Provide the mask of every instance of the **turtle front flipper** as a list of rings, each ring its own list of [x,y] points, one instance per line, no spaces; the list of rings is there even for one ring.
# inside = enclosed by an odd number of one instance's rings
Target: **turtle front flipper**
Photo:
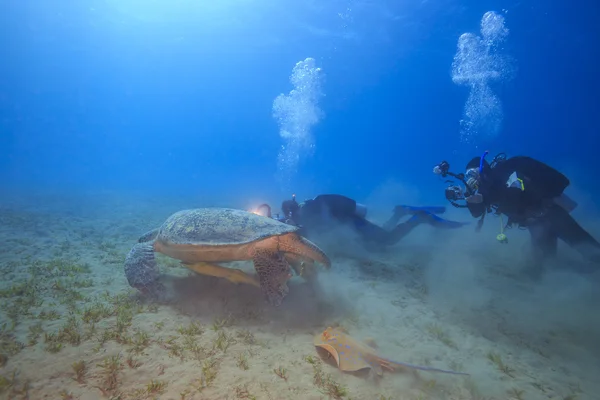
[[[200,262],[192,263],[182,262],[183,265],[193,271],[203,275],[211,276],[226,279],[235,284],[245,283],[253,286],[260,287],[259,281],[254,277],[247,274],[243,271],[239,269],[226,268],[216,264],[205,262]]]
[[[282,301],[289,292],[287,282],[292,276],[289,265],[284,256],[275,249],[263,248],[256,248],[253,257],[254,265],[258,276],[261,288],[266,297],[267,301],[272,305],[276,307],[281,305]]]
[[[160,298],[164,292],[164,287],[159,280],[159,270],[155,258],[153,246],[149,243],[138,243],[131,249],[126,258],[124,265],[124,269],[126,277],[130,286],[151,297]]]

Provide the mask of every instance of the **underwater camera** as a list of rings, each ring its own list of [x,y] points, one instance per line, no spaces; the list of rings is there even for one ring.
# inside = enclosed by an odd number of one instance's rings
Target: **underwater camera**
[[[467,208],[466,198],[476,193],[476,189],[472,187],[468,184],[464,173],[454,173],[450,171],[450,165],[447,161],[443,161],[433,168],[433,173],[445,178],[449,176],[461,182],[458,184],[451,179],[445,181],[448,185],[445,190],[445,197],[454,207],[461,208]],[[490,168],[492,169],[500,163],[504,162],[507,157],[506,153],[501,152],[495,156],[490,163]],[[479,166],[479,173],[482,173],[485,161],[485,158],[489,151],[486,151],[482,154]],[[460,201],[465,201],[465,203],[457,203]]]
[[[448,201],[457,201],[464,200],[465,196],[464,197],[463,191],[461,187],[456,185],[451,185],[445,188],[445,196]]]
[[[445,190],[445,197],[454,207],[461,208],[467,207],[466,203],[464,204],[458,203],[458,201],[464,201],[466,197],[471,194],[467,184],[463,173],[456,174],[450,171],[450,165],[447,161],[443,161],[433,168],[433,173],[441,176],[445,178],[449,176],[459,180],[464,186],[464,188],[456,184],[456,182],[450,179],[445,181],[448,185]]]

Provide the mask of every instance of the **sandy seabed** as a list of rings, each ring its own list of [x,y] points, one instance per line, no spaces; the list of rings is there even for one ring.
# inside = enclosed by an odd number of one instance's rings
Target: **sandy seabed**
[[[316,288],[296,276],[290,282],[290,293],[279,309],[266,305],[259,289],[193,273],[172,260],[159,255],[158,259],[171,300],[165,303],[150,302],[129,287],[123,273],[123,259],[140,234],[160,224],[176,207],[137,207],[129,203],[116,201],[90,211],[90,207],[65,211],[5,204],[0,208],[0,398],[15,399],[327,399],[600,399],[600,370],[597,328],[555,322],[536,323],[539,314],[555,312],[518,302],[535,292],[537,283],[520,279],[510,268],[512,258],[473,250],[467,263],[463,251],[459,257],[439,257],[440,253],[454,254],[435,233],[424,243],[417,233],[386,253],[347,255],[337,250],[331,251],[332,270],[320,272]],[[313,345],[313,337],[329,326],[340,326],[356,339],[373,338],[381,355],[394,360],[470,373],[468,377],[403,369],[382,375],[345,373]],[[237,262],[230,266],[253,272],[251,262]]]

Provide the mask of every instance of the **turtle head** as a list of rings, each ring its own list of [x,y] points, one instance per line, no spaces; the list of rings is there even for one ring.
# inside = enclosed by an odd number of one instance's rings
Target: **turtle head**
[[[126,277],[130,286],[138,290],[143,294],[149,297],[156,298],[161,298],[165,288],[159,280],[159,273],[154,254],[154,250],[152,244],[146,243],[137,243],[129,252],[125,260],[124,269]]]
[[[138,240],[138,243],[144,243],[149,242],[155,240],[158,235],[160,229],[156,228],[143,234]]]

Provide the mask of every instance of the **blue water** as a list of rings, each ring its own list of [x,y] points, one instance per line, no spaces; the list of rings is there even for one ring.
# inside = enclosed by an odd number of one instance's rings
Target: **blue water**
[[[194,193],[216,191],[243,196],[243,190],[287,196],[290,189],[306,198],[327,190],[363,199],[384,180],[392,178],[417,187],[431,201],[443,201],[442,188],[431,173],[432,166],[446,158],[460,171],[469,159],[485,150],[530,155],[556,166],[568,166],[589,180],[597,167],[595,156],[598,146],[597,91],[598,29],[594,27],[597,6],[583,7],[556,1],[480,1],[378,2],[336,1],[314,2],[221,1],[216,5],[204,5],[200,2],[94,1],[1,2],[0,92],[1,140],[0,176],[4,186],[30,190],[48,188],[70,191],[100,187],[124,191]],[[503,105],[503,118],[498,133],[489,137],[483,132],[469,143],[461,142],[460,121],[469,89],[452,82],[451,70],[459,36],[466,32],[479,33],[481,17],[489,10],[503,15],[509,33],[501,48],[514,60],[514,77],[490,84]],[[309,129],[314,141],[314,152],[300,151],[297,171],[286,188],[277,179],[277,154],[283,142],[271,111],[274,98],[293,89],[288,79],[296,62],[312,57],[324,75],[319,105],[324,117]],[[598,186],[582,184],[597,197]]]
[[[0,379],[19,368],[32,384],[33,396],[58,396],[63,386],[83,398],[97,398],[97,368],[101,360],[126,348],[111,343],[66,345],[59,356],[47,355],[49,336],[30,339],[35,323],[54,334],[70,314],[74,318],[103,293],[119,297],[129,289],[122,262],[141,233],[160,225],[169,214],[182,208],[219,205],[249,208],[268,201],[277,213],[280,202],[295,193],[301,201],[323,193],[339,193],[366,203],[381,222],[395,204],[446,206],[444,181],[431,172],[444,159],[454,172],[463,172],[467,161],[484,153],[532,156],[564,172],[572,180],[567,192],[579,205],[572,215],[596,237],[600,237],[598,166],[600,143],[599,97],[600,7],[594,1],[509,0],[0,0],[0,349]],[[231,361],[207,398],[231,396],[232,382],[248,384],[255,394],[266,381],[275,393],[291,393],[295,384],[318,397],[311,370],[300,357],[313,352],[312,334],[335,324],[350,324],[356,337],[378,336],[393,359],[452,370],[460,364],[481,388],[480,397],[467,380],[461,383],[476,398],[518,398],[522,388],[529,398],[598,398],[599,321],[597,279],[562,271],[534,282],[518,274],[530,236],[513,228],[507,245],[495,241],[503,222],[490,216],[480,236],[472,232],[476,222],[467,211],[450,208],[444,217],[471,224],[452,233],[421,227],[386,254],[339,255],[332,250],[333,270],[320,281],[327,287],[322,299],[295,281],[287,305],[241,325],[273,345],[246,375]],[[134,326],[152,333],[152,351],[136,378],[123,380],[131,391],[142,379],[156,379],[159,359],[173,397],[199,379],[197,363],[182,364],[159,346],[182,324],[199,321],[205,326],[234,312],[247,316],[265,305],[258,291],[195,275],[163,257],[161,267],[185,305],[138,309]],[[52,269],[71,265],[80,262],[95,284],[81,288],[84,300],[64,305],[60,289],[75,283]],[[407,374],[383,381],[381,397],[416,394]],[[71,363],[84,355],[94,371],[87,386],[74,382]],[[351,387],[352,398],[372,398],[373,387],[341,374],[333,376]],[[271,374],[281,364],[294,371],[299,364],[307,367],[287,382]],[[567,268],[581,261],[562,243],[557,263]],[[436,394],[424,379],[431,398],[445,399],[455,381],[442,381]],[[513,376],[498,369],[495,352],[516,369]],[[117,310],[98,325],[103,332],[112,331]],[[42,311],[62,315],[62,321],[42,320]],[[353,250],[344,236],[333,236],[336,245]],[[239,340],[230,357],[246,351]],[[26,344],[5,350],[14,339]]]

